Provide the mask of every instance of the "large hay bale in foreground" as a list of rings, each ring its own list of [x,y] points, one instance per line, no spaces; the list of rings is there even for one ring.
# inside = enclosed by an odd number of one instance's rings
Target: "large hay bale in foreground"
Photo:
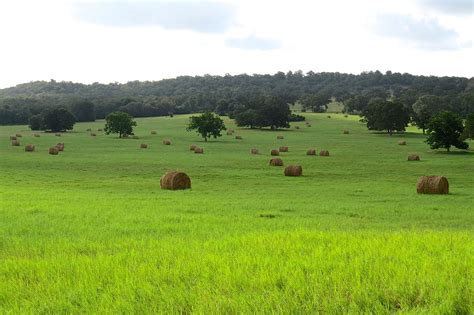
[[[155,130],[153,130],[149,133],[152,135],[156,135],[157,133],[157,131]]]
[[[143,142],[140,146],[140,148],[144,149],[148,148],[148,145],[144,143]]]
[[[316,149],[310,149],[307,151],[307,155],[316,155]]]
[[[190,189],[191,187],[191,181],[188,175],[182,172],[169,172],[167,173],[161,177],[160,181],[160,185],[162,189],[175,190]]]
[[[190,151],[195,151],[195,150],[197,146],[193,144],[191,145],[190,146]]]
[[[274,149],[272,150],[271,151],[271,155],[274,156],[279,156],[279,151],[275,149]]]
[[[349,131],[348,130],[344,130],[343,133],[344,134],[349,134]]]
[[[49,154],[52,155],[58,155],[59,151],[57,148],[58,147],[50,147],[49,150]]]
[[[420,161],[420,157],[419,156],[415,154],[412,154],[408,156],[408,161]]]
[[[165,139],[164,141],[163,139],[163,144],[166,145],[171,145],[171,141],[167,139]]]
[[[269,165],[272,166],[283,166],[283,161],[279,158],[273,158],[269,161]]]
[[[398,145],[406,145],[406,141],[400,141],[399,140]]]
[[[27,144],[25,147],[25,151],[27,152],[31,152],[35,151],[35,146],[31,144]]]
[[[418,180],[416,185],[417,193],[422,194],[449,194],[449,185],[448,181],[445,177],[441,176],[421,176]]]
[[[254,154],[259,154],[259,150],[255,148],[252,148],[250,152],[250,153],[256,155]]]
[[[34,137],[40,137],[40,134],[36,133],[35,132]]]
[[[12,141],[17,140],[17,137],[15,136],[10,136],[10,140]]]
[[[194,149],[194,153],[199,154],[203,154],[204,152],[203,153],[203,148],[197,147]]]
[[[319,155],[322,156],[329,156],[329,151],[325,150],[321,150]]]
[[[301,176],[302,174],[302,167],[299,165],[290,165],[285,168],[284,173],[285,176]]]
[[[20,142],[18,140],[14,140],[11,142],[12,146],[20,146]]]
[[[283,146],[279,147],[279,152],[288,152],[288,147],[286,146]]]
[[[58,150],[59,151],[64,151],[64,143],[58,143],[57,142],[56,147]]]
[[[238,135],[237,136],[236,134],[235,139],[239,140],[242,140],[242,136]]]
[[[278,135],[277,138],[278,140],[283,139],[284,139],[284,136],[280,135]]]

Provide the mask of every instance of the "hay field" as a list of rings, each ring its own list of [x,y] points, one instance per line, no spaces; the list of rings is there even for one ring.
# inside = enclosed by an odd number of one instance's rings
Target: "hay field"
[[[75,124],[75,130],[60,137],[44,133],[38,138],[24,126],[0,126],[0,313],[311,313],[338,314],[342,313],[469,314],[474,311],[474,153],[454,152],[450,154],[431,152],[418,131],[413,129],[401,136],[369,133],[357,118],[335,114],[305,114],[312,127],[299,123],[300,129],[279,132],[238,129],[228,119],[225,123],[243,137],[238,141],[233,134],[205,144],[196,134],[184,131],[188,116],[137,119],[136,139],[122,139],[97,131],[104,122]],[[417,195],[416,180],[422,175],[443,175],[449,179],[450,195]],[[184,171],[191,177],[192,189],[181,191],[160,190],[160,177],[168,170]],[[284,177],[283,167],[269,166],[270,150],[288,145],[288,151],[279,154],[285,165],[298,164],[303,167],[303,177]],[[55,156],[48,154],[48,148],[59,142],[65,143],[64,151]],[[329,157],[306,155],[307,149],[330,151]],[[20,146],[12,146],[8,136],[21,133]],[[194,154],[189,148],[192,143],[202,148],[205,154]],[[421,161],[406,161],[409,154],[419,154]],[[24,146],[29,143],[35,145],[35,152],[25,152]],[[249,154],[252,148],[259,149],[259,154]],[[147,143],[148,149],[140,149],[140,143]],[[169,139],[172,145],[163,145],[164,139]],[[402,140],[408,142],[404,147],[397,144]],[[98,135],[92,138],[89,128]]]

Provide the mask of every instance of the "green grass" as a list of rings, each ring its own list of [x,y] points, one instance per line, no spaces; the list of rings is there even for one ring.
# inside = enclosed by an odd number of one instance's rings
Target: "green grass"
[[[469,314],[473,312],[474,220],[474,153],[455,152],[448,154],[429,150],[422,135],[412,128],[405,135],[392,135],[369,133],[354,115],[346,118],[338,114],[305,114],[312,125],[286,131],[240,130],[227,121],[227,125],[244,137],[241,141],[225,135],[216,141],[205,143],[195,134],[184,132],[187,117],[137,119],[139,140],[123,139],[98,133],[97,137],[90,137],[87,128],[103,128],[103,122],[76,124],[75,131],[59,137],[47,133],[35,139],[25,126],[0,126],[0,313],[333,313]],[[450,181],[450,195],[417,195],[414,187],[419,175],[445,175]],[[192,189],[185,191],[164,191],[159,188],[159,178],[168,170],[183,170],[192,178]],[[268,167],[269,151],[287,144],[290,152],[280,154],[286,165],[297,163],[303,166],[303,177],[283,177],[283,167]],[[305,156],[306,150],[312,147],[330,150],[331,157]],[[56,156],[47,155],[47,148],[58,142],[65,142],[65,151]],[[11,147],[8,135],[22,132],[21,147]],[[204,155],[192,154],[188,148],[194,142],[205,149]],[[417,152],[423,161],[409,163],[406,156]],[[36,153],[24,152],[23,144],[36,144]],[[249,155],[252,146],[260,149],[261,155]],[[172,146],[161,145],[164,138],[172,139]],[[401,138],[407,141],[407,146],[396,145]],[[148,143],[149,149],[139,149],[140,143]],[[150,130],[157,130],[159,135],[150,135]],[[275,139],[281,133],[285,140]]]

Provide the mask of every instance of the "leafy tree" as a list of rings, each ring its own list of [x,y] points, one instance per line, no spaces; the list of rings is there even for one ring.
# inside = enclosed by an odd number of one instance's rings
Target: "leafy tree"
[[[463,137],[465,139],[471,139],[471,141],[474,137],[474,113],[472,113],[468,115],[466,119],[464,128]]]
[[[29,118],[29,126],[31,130],[42,130],[43,128],[43,117],[41,114],[37,114],[32,116]]]
[[[114,133],[118,133],[120,139],[125,134],[129,135],[133,134],[133,127],[137,125],[137,124],[129,114],[124,112],[114,112],[107,115],[106,120],[106,124],[104,130],[106,134]]]
[[[302,105],[305,110],[310,109],[314,112],[320,112],[318,113],[325,112],[327,109],[327,104],[331,102],[331,97],[326,94],[320,93],[316,93],[318,94],[308,94],[303,96],[299,101]]]
[[[440,111],[441,105],[440,106],[441,101],[439,97],[432,95],[426,95],[419,98],[412,106],[413,110],[413,122],[422,130],[424,135],[427,126],[432,117]]]
[[[247,126],[251,128],[252,129],[256,128],[258,125],[259,115],[257,111],[253,109],[248,109],[236,114],[233,116],[235,119],[237,126]]]
[[[430,146],[433,149],[445,148],[449,153],[451,146],[461,149],[468,149],[468,144],[462,140],[462,134],[464,130],[462,119],[457,114],[447,111],[443,111],[434,116],[430,121],[427,126],[428,137],[426,141]]]
[[[364,111],[362,121],[366,123],[369,130],[376,130],[381,131],[386,129],[390,136],[396,131],[405,131],[405,128],[408,124],[410,119],[408,111],[402,104],[397,102],[377,100],[378,101],[371,102]]]
[[[91,101],[85,100],[75,100],[70,106],[72,112],[78,122],[86,122],[95,121],[96,117],[95,112],[95,105]]]
[[[53,109],[47,110],[42,114],[43,118],[43,124],[42,129],[51,131],[56,132],[68,130],[72,130],[76,120],[74,116],[71,112],[64,108],[57,108]]]
[[[216,138],[222,136],[220,131],[226,130],[223,120],[219,116],[214,114],[210,112],[206,112],[198,116],[194,116],[190,117],[188,126],[186,131],[190,131],[194,130],[203,137],[206,142],[208,138],[212,137]]]

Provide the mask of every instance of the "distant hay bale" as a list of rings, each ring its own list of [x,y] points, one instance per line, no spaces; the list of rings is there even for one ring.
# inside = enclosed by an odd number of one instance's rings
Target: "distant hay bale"
[[[11,141],[16,140],[17,140],[17,137],[15,136],[10,136],[10,140],[13,140]]]
[[[299,126],[295,126],[295,129],[300,129],[300,127]]]
[[[310,149],[307,151],[307,155],[316,155],[316,149]]]
[[[408,156],[408,161],[420,161],[420,157],[419,156],[415,154],[412,154]]]
[[[449,184],[447,178],[440,176],[422,176],[418,178],[416,186],[417,193],[422,194],[449,194]]]
[[[18,133],[14,136],[16,136],[18,138],[22,137],[22,135]]]
[[[242,140],[242,136],[238,135],[237,136],[236,134],[235,139],[239,140]]]
[[[171,145],[171,141],[167,139],[165,139],[164,141],[163,139],[163,144],[166,145]]]
[[[306,125],[311,124],[307,121],[305,121],[305,123]]]
[[[320,151],[319,155],[322,156],[329,156],[329,151],[325,150],[321,150],[323,151]]]
[[[279,156],[279,151],[275,149],[274,149],[272,150],[271,151],[271,155],[274,156]]]
[[[228,132],[234,133],[235,131],[232,129],[228,129]]]
[[[57,142],[56,147],[58,150],[59,151],[64,151],[64,143],[58,143]]]
[[[311,124],[307,124],[307,127],[311,127]]]
[[[190,151],[195,151],[195,150],[197,146],[193,144],[190,146]]]
[[[140,143],[140,148],[144,149],[148,148],[148,145],[144,143],[142,143],[141,145]]]
[[[286,146],[283,146],[279,147],[279,152],[288,152],[288,147]]]
[[[227,133],[225,134],[229,135],[233,135],[233,132],[231,131],[227,131]]]
[[[343,116],[346,118],[349,116],[346,114]]]
[[[269,161],[269,165],[272,166],[283,166],[283,161],[279,158],[273,158]]]
[[[157,131],[155,130],[153,130],[149,133],[152,135],[156,135],[157,133]]]
[[[349,131],[348,130],[344,130],[343,133],[344,134],[349,134]]]
[[[55,133],[55,136],[60,137],[61,135],[61,133]]]
[[[329,116],[328,114],[327,118],[331,118],[330,114]]]
[[[58,147],[50,147],[49,150],[49,154],[52,155],[58,155],[59,151],[57,148]]]
[[[91,133],[90,136],[95,137],[96,135],[96,133]]]
[[[280,135],[278,135],[277,138],[279,140],[284,139],[284,136]]]
[[[398,145],[406,145],[406,141],[400,141],[399,140]]]
[[[194,153],[198,154],[202,154],[204,153],[203,148],[197,147],[194,149]]]
[[[11,142],[12,146],[20,146],[20,142],[17,140],[12,140]]]
[[[284,173],[285,176],[302,176],[302,167],[299,165],[290,165],[285,168]]]
[[[31,144],[27,144],[25,147],[25,151],[27,152],[31,152],[35,151],[35,146]]]
[[[191,187],[191,181],[188,175],[182,172],[169,172],[167,173],[161,177],[160,181],[160,185],[162,189],[175,190],[190,189]]]
[[[35,132],[34,137],[40,137],[40,134],[36,133]]]
[[[259,150],[255,148],[252,148],[250,151],[251,154],[255,154],[253,155],[259,154]]]
[[[102,132],[103,130],[104,129],[99,129],[96,131]]]
[[[91,132],[92,130],[93,129],[90,128],[86,129],[86,132]]]

